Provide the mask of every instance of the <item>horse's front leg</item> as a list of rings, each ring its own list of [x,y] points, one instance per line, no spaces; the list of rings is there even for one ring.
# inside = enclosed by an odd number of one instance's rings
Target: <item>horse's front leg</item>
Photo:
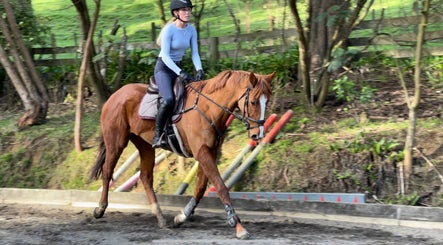
[[[246,229],[242,225],[240,219],[236,213],[233,207],[229,194],[229,192],[224,183],[221,177],[218,169],[216,165],[216,154],[210,150],[211,149],[204,144],[200,149],[197,155],[197,159],[199,162],[199,166],[207,177],[211,182],[217,190],[219,197],[221,201],[225,206],[225,210],[227,215],[227,220],[228,224],[236,230],[236,237],[242,239],[246,239],[250,237],[250,235]]]
[[[174,226],[178,226],[185,222],[194,212],[199,202],[203,197],[207,187],[208,181],[208,179],[204,173],[202,168],[200,166],[198,169],[196,186],[194,190],[194,194],[193,196],[187,204],[180,214],[176,215],[174,219]]]
[[[224,183],[219,173],[218,176],[214,176],[210,179],[216,189],[220,199],[225,206],[225,210],[227,217],[227,223],[236,230],[236,237],[240,239],[248,239],[250,236],[249,232],[245,229],[241,223],[240,219],[236,213],[233,207],[230,197],[229,192]]]

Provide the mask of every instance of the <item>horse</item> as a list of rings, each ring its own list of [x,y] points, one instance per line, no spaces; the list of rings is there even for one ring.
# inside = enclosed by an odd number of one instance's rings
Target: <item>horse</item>
[[[251,236],[241,222],[233,207],[228,190],[225,185],[218,169],[216,162],[227,127],[226,123],[231,115],[245,123],[250,138],[258,142],[264,135],[265,110],[266,105],[272,94],[271,85],[275,72],[265,75],[239,70],[224,70],[214,77],[206,80],[186,84],[186,98],[180,119],[175,123],[183,142],[185,148],[195,160],[199,162],[197,173],[197,180],[193,195],[190,200],[180,213],[174,217],[174,227],[181,225],[192,215],[199,202],[203,198],[209,180],[216,189],[219,197],[224,206],[229,226],[235,229],[236,237],[240,239],[246,239]],[[97,179],[102,176],[102,191],[98,206],[94,210],[93,214],[96,219],[102,218],[108,205],[108,192],[114,169],[121,154],[130,140],[140,153],[140,179],[144,187],[152,213],[156,216],[159,228],[167,228],[167,223],[163,215],[153,189],[153,173],[155,162],[155,149],[151,147],[154,134],[155,120],[143,119],[137,113],[142,99],[147,89],[147,84],[139,83],[133,83],[125,85],[112,94],[103,106],[100,119],[101,127],[101,138],[100,149],[95,163],[90,172],[90,178]]]

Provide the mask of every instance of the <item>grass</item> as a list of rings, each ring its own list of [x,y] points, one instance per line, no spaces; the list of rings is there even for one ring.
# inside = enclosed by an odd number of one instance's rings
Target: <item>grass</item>
[[[48,117],[47,123],[22,130],[17,130],[16,124],[18,117],[14,115],[0,120],[0,125],[2,129],[0,136],[0,186],[7,187],[18,187],[47,188],[51,186],[64,187],[59,184],[51,184],[57,176],[60,178],[58,182],[69,181],[71,176],[66,175],[76,168],[88,171],[91,161],[78,158],[74,167],[69,165],[59,172],[54,171],[65,164],[66,158],[73,149],[74,110],[64,109],[56,113],[52,112]],[[99,126],[97,123],[99,116],[97,111],[92,111],[86,115],[83,121],[82,134],[84,142],[88,142],[90,149],[90,157],[94,157],[96,149],[94,140],[96,139],[99,131]],[[67,185],[70,187],[79,187],[75,185]],[[84,176],[84,174],[80,175],[79,172],[74,172],[80,176]],[[58,105],[59,109],[63,105]]]
[[[118,19],[121,26],[126,29],[129,42],[142,42],[151,41],[151,23],[155,23],[156,27],[161,25],[156,4],[152,1],[140,0],[107,0],[101,2],[100,16],[97,28],[97,33],[102,31],[106,37],[112,28],[115,19]],[[57,46],[72,46],[78,44],[79,34],[79,29],[77,13],[73,5],[70,1],[60,0],[32,0],[35,15],[51,27],[57,41]],[[264,30],[269,30],[269,17],[273,16],[277,28],[294,28],[293,19],[288,7],[286,10],[275,3],[268,4],[265,9],[262,1],[252,1],[249,16],[250,20],[248,24],[244,3],[241,1],[230,0],[229,3],[235,11],[236,18],[240,20],[241,29],[244,33],[250,25],[251,31]],[[202,19],[200,37],[204,38],[208,37],[208,33],[212,36],[222,36],[229,35],[234,33],[234,26],[225,5],[219,1],[213,0],[206,0],[205,9],[205,14]],[[386,1],[376,0],[372,8],[376,17],[382,8],[386,8],[385,17],[409,16],[413,0],[403,1]],[[165,1],[165,11],[168,17],[169,9],[169,1]],[[89,2],[89,9],[92,16],[95,5]],[[285,10],[286,19],[284,22],[282,17]],[[371,13],[367,18],[373,18]],[[121,30],[118,35],[121,35]]]
[[[159,27],[161,24],[156,4],[152,2],[138,0],[105,0],[101,5],[99,22],[97,26],[97,33],[101,31],[106,35],[112,28],[115,19],[118,19],[121,26],[125,28],[129,37],[129,42],[142,42],[151,41],[151,22]],[[70,46],[75,45],[74,35],[76,32],[78,37],[79,29],[76,10],[71,2],[60,0],[32,0],[35,15],[45,20],[47,24],[51,27],[56,38],[58,46]],[[209,25],[211,36],[219,36],[233,33],[234,29],[232,24],[232,20],[227,14],[224,5],[213,10],[217,2],[213,0],[208,0],[206,4],[209,13],[203,19],[201,27],[203,28],[201,36],[206,37],[208,32],[207,28]],[[268,21],[267,16],[262,10],[260,1],[254,1],[252,14],[252,20],[251,25],[254,30],[262,29]],[[234,9],[243,9],[241,2],[237,1],[231,1],[237,3],[233,4]],[[168,17],[169,9],[169,1],[165,1],[165,11]],[[240,19],[245,19],[243,12],[238,12],[236,16]],[[89,3],[89,8],[91,17],[95,6]],[[272,11],[277,15],[280,8]],[[245,25],[248,23],[241,23]]]

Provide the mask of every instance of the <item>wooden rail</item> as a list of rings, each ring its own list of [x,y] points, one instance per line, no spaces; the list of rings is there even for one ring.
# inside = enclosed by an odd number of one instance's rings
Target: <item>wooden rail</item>
[[[349,47],[371,47],[368,52],[382,50],[386,55],[398,58],[413,57],[415,52],[412,48],[416,41],[416,35],[415,31],[419,21],[419,16],[412,16],[410,17],[405,17],[380,20],[369,20],[361,22],[356,29],[359,34],[354,34],[349,40]],[[259,31],[252,33],[242,34],[238,36],[233,35],[216,37],[211,37],[200,40],[201,50],[201,56],[216,60],[220,58],[234,57],[234,55],[243,56],[247,56],[264,53],[282,52],[295,45],[297,32],[294,27],[289,29],[268,31]],[[32,51],[37,66],[58,66],[79,64],[79,47],[70,46],[72,47],[57,47],[33,48]],[[438,56],[443,55],[443,15],[430,16],[428,28],[425,38],[427,44],[424,50],[425,55],[432,56]],[[150,42],[128,43],[127,48],[129,50],[157,49],[159,47],[152,41]],[[240,42],[240,49],[236,52],[234,43]],[[373,38],[371,33],[378,33],[377,37]]]

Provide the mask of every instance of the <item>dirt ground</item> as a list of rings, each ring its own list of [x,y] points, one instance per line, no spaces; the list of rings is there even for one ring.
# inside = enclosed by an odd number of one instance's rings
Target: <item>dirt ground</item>
[[[350,223],[339,223],[330,221],[304,220],[278,216],[264,216],[239,213],[243,223],[252,235],[250,240],[237,240],[234,236],[234,230],[226,225],[224,213],[221,209],[219,213],[197,210],[192,220],[178,228],[170,228],[162,229],[158,228],[156,220],[147,210],[124,210],[108,209],[103,219],[93,219],[92,214],[92,208],[86,207],[26,205],[22,204],[0,204],[0,243],[5,245],[14,244],[65,244],[180,244],[313,244],[343,245],[348,244],[441,244],[443,237],[441,230],[417,229],[386,226],[379,226]],[[166,210],[164,213],[167,219],[172,221],[177,211]]]

